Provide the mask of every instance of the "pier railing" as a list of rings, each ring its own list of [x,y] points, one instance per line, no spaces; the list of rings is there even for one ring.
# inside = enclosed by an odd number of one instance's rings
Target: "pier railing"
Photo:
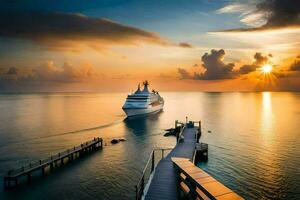
[[[185,128],[188,128],[193,127],[198,125],[198,131],[196,135],[195,134],[196,140],[198,143],[201,135],[201,121],[187,121],[186,119],[186,123],[180,122],[177,120],[175,122],[175,128],[180,127],[180,131],[176,134],[176,137],[177,143],[181,143],[179,142],[183,139],[182,137],[182,133],[183,133]]]
[[[178,189],[180,189],[182,193],[180,193],[180,199],[209,199],[213,200],[220,199],[229,199],[242,200],[244,199],[215,179],[210,175],[200,168],[192,163],[189,159],[182,158],[172,157],[173,166],[175,167],[177,183]]]
[[[178,144],[182,138],[182,134],[184,130],[186,127],[185,123],[184,125],[183,123],[180,127],[180,133],[179,131],[176,135],[176,140]]]
[[[144,193],[145,187],[147,187],[147,185],[155,168],[159,161],[165,157],[173,148],[156,148],[154,149],[153,149],[142,172],[142,174],[136,186],[135,185],[136,193],[136,200],[141,200]]]
[[[91,145],[91,144],[98,143],[98,142],[102,143],[102,138],[94,138],[93,140],[83,143],[82,144],[66,150],[62,152],[60,152],[45,159],[44,159],[29,163],[29,164],[16,169],[12,169],[7,172],[7,177],[10,177],[17,176],[27,171],[31,171],[35,168],[38,168],[44,165],[46,165],[53,161],[61,159],[67,156],[72,153],[79,151]]]

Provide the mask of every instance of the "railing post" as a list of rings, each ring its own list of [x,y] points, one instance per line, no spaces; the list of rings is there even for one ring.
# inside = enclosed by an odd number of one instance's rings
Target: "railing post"
[[[155,171],[154,170],[155,162],[155,152],[153,149],[152,154],[152,161],[151,172]]]
[[[138,186],[137,185],[135,186],[136,192],[136,200],[139,200],[138,190]]]
[[[199,130],[201,133],[201,121],[199,121]]]
[[[141,194],[143,195],[145,183],[144,178],[145,175],[143,175],[142,180],[142,185],[141,189],[142,193]]]

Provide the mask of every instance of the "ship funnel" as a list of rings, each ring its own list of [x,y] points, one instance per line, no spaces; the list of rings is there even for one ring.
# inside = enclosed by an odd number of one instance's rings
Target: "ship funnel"
[[[138,84],[138,88],[135,93],[136,94],[141,93],[140,87],[140,83]]]
[[[148,86],[149,84],[147,80],[146,79],[143,83],[144,87],[143,92],[148,93],[149,93]]]

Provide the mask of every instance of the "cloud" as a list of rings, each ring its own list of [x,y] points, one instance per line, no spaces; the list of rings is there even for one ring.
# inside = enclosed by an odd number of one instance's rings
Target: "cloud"
[[[224,63],[225,51],[222,49],[218,50],[212,49],[210,55],[209,53],[205,53],[202,57],[201,59],[203,63],[202,67],[203,66],[206,70],[204,73],[197,74],[196,73],[194,77],[195,79],[208,80],[227,79],[231,79],[235,77],[235,75],[233,71],[234,63],[227,63],[229,64]]]
[[[17,75],[18,71],[19,70],[15,67],[10,67],[7,72],[6,74],[9,75]]]
[[[78,66],[75,66],[68,62],[65,62],[62,67],[56,66],[53,61],[46,61],[41,65],[37,67],[31,68],[28,73],[23,72],[23,73],[18,72],[22,70],[14,67],[9,68],[5,73],[0,74],[0,83],[5,84],[12,82],[26,83],[27,82],[54,82],[67,83],[78,82],[89,81],[97,79],[102,77],[102,74],[98,73],[92,65],[86,64]]]
[[[251,64],[247,64],[242,66],[239,70],[239,74],[247,74],[251,72],[256,71],[256,69],[261,67],[266,64],[269,63],[269,58],[273,57],[272,56],[272,54],[269,54],[265,56],[261,54],[263,53],[258,52],[256,54],[255,52],[254,58],[254,62]]]
[[[201,59],[203,63],[202,66],[205,70],[204,72],[191,74],[186,70],[182,68],[178,68],[178,72],[181,79],[186,79],[205,80],[212,80],[227,79],[231,79],[235,78],[237,74],[236,73],[233,69],[234,67],[234,63],[224,63],[225,51],[222,49],[218,50],[212,49],[210,53],[205,53],[202,57]],[[195,65],[192,67],[196,67],[199,65]]]
[[[12,81],[16,81],[18,78],[18,69],[15,67],[10,67],[7,69],[1,69],[0,72],[3,72],[1,73],[0,74],[0,85],[4,80],[4,82],[8,81],[8,82]]]
[[[289,68],[290,71],[300,71],[300,56],[297,56],[295,60],[291,65]]]
[[[0,37],[23,39],[29,40],[35,43],[43,46],[51,50],[67,50],[76,51],[80,50],[83,45],[99,50],[110,45],[137,45],[141,43],[146,43],[164,46],[173,45],[168,41],[155,33],[143,30],[135,27],[124,25],[118,22],[112,21],[108,19],[89,17],[81,14],[57,12],[0,12]],[[191,47],[186,43],[181,43],[175,46],[184,47]]]
[[[216,11],[217,14],[232,13],[246,13],[252,10],[253,10],[253,5],[251,4],[240,3],[234,2],[236,3],[229,4],[221,8]]]
[[[193,79],[193,76],[186,70],[182,68],[178,68],[177,70],[180,76],[180,79]]]
[[[180,42],[178,46],[180,47],[187,48],[192,48],[194,47],[190,44],[185,42],[181,42],[181,44]]]
[[[35,69],[32,70],[32,74],[26,78],[28,79],[26,80],[44,81],[65,82],[78,82],[85,81],[97,78],[99,75],[96,71],[92,66],[87,64],[85,65],[75,66],[69,62],[65,62],[62,67],[59,67],[55,66],[53,61],[46,61],[45,63]]]
[[[246,28],[225,30],[225,31],[232,32],[255,31],[259,31],[271,29],[276,29],[288,27],[300,27],[300,1],[290,0],[262,0],[264,1],[259,1],[255,4],[251,3],[246,4],[242,4],[236,3],[227,5],[216,12],[220,14],[225,13],[241,13],[240,17],[242,22],[249,26],[253,26],[255,28]]]

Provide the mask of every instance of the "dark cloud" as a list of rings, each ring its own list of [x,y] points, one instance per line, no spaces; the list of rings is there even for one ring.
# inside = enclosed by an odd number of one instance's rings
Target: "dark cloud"
[[[300,1],[296,0],[266,0],[256,5],[258,11],[266,12],[267,14],[267,23],[262,27],[279,27],[293,25],[300,25],[300,17],[299,19],[300,11]]]
[[[297,56],[297,57],[293,63],[291,65],[289,69],[291,71],[300,71],[300,56]]]
[[[260,52],[256,52],[254,56],[253,55],[254,60],[251,64],[247,64],[242,66],[238,69],[234,69],[235,63],[226,63],[223,61],[225,56],[225,51],[222,49],[218,50],[212,49],[210,53],[205,53],[202,57],[202,63],[203,61],[202,67],[206,70],[201,73],[196,73],[198,72],[192,74],[186,70],[178,67],[178,72],[181,79],[209,80],[228,79],[234,79],[240,77],[245,74],[255,71],[259,68],[266,64],[270,63],[270,59],[274,56],[271,54],[264,55]],[[275,76],[280,77],[286,76],[284,73],[277,70],[277,71],[272,72]],[[293,69],[297,69],[298,65],[300,62],[300,57],[297,57],[299,60],[294,62]],[[197,67],[196,63],[193,67]]]
[[[247,74],[251,72],[256,71],[256,69],[261,67],[269,62],[269,58],[272,57],[272,54],[269,54],[265,56],[261,54],[263,53],[257,52],[256,54],[255,52],[254,58],[254,62],[252,64],[248,64],[244,65],[241,67],[240,68],[238,72],[240,73],[238,74]]]
[[[202,57],[201,59],[203,63],[203,65],[202,66],[207,70],[203,73],[199,74],[195,74],[195,79],[208,80],[226,79],[230,79],[235,77],[233,70],[234,64],[235,63],[230,63],[226,64],[223,60],[225,56],[225,51],[222,49],[218,50],[212,49],[210,55],[209,53],[205,53]]]
[[[180,44],[179,42],[179,47],[188,48],[192,48],[194,47],[190,44],[185,42],[181,42]]]
[[[107,45],[116,44],[124,44],[135,45],[141,42],[150,43],[164,46],[165,45],[171,45],[168,41],[160,37],[158,34],[150,32],[137,28],[131,26],[127,26],[111,20],[99,18],[89,17],[79,14],[72,13],[52,12],[0,12],[0,37],[17,38],[26,39],[55,50],[62,48],[63,49],[69,49],[77,46],[76,42],[82,42],[91,47],[97,49]],[[177,46],[188,47],[189,45],[184,42]]]
[[[264,0],[258,2],[254,10],[243,13],[242,16],[255,16],[256,14],[260,14],[262,19],[256,19],[256,21],[261,20],[265,21],[266,22],[262,25],[258,27],[252,28],[237,29],[225,30],[228,31],[257,31],[269,29],[275,29],[287,27],[292,26],[300,26],[300,1],[298,0]]]
[[[178,68],[178,72],[180,76],[180,79],[192,79],[193,77],[188,71],[182,68]]]
[[[251,65],[247,64],[248,65],[242,65],[244,66],[240,67],[239,72],[241,74],[247,74],[251,72],[255,71],[258,66],[254,65]]]
[[[181,79],[186,79],[205,80],[210,80],[227,79],[231,79],[235,78],[237,74],[236,73],[233,69],[234,67],[234,63],[229,63],[225,64],[223,60],[225,55],[225,51],[223,49],[217,50],[213,49],[212,48],[211,53],[205,53],[202,57],[201,59],[203,63],[202,66],[205,70],[203,73],[198,73],[190,74],[187,70],[180,68],[178,68],[178,72],[180,76]],[[199,65],[194,65],[195,68]]]

